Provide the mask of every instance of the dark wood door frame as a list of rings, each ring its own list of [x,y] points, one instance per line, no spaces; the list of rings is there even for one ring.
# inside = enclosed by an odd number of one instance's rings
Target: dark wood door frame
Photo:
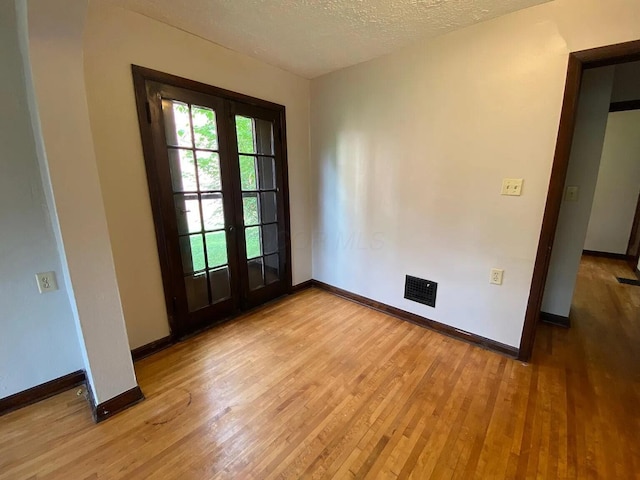
[[[627,254],[631,268],[635,272],[637,268],[640,257],[640,247],[637,247],[639,241],[640,231],[640,195],[639,195],[633,222],[627,250]]]
[[[536,328],[539,318],[554,240],[558,222],[568,168],[576,120],[577,108],[583,71],[587,69],[640,60],[640,40],[571,53],[568,59],[567,76],[556,147],[546,203],[535,262],[519,352],[519,360],[528,361],[531,357],[535,340]]]

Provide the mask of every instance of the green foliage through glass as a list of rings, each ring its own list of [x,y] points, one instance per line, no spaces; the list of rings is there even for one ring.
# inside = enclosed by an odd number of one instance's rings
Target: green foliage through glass
[[[255,153],[255,143],[253,119],[241,116],[235,116],[236,124],[236,129],[238,145],[238,153]]]
[[[245,196],[244,195],[243,200],[244,222],[245,226],[254,225],[260,223],[257,194]]]
[[[246,249],[247,259],[249,259],[261,256],[262,252],[260,233],[260,227],[250,227],[245,229]]]
[[[255,157],[249,156],[243,156],[239,156],[239,161],[241,180],[241,186],[242,190],[247,191],[256,190],[257,188],[256,174],[255,161]]]
[[[215,112],[209,108],[201,107],[193,105],[191,109],[191,114],[195,144],[196,148],[203,149],[218,150],[218,144],[216,120]]]

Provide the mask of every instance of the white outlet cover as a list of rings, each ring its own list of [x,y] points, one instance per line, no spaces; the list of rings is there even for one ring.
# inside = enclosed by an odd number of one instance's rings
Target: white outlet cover
[[[522,192],[523,183],[523,179],[505,178],[502,183],[501,195],[512,196],[521,196]]]
[[[48,272],[36,273],[36,278],[38,286],[39,293],[45,293],[54,291],[58,290],[58,287],[55,272],[52,271]]]
[[[495,268],[491,270],[490,281],[491,284],[500,285],[502,285],[503,281],[504,270],[502,269],[495,269]]]

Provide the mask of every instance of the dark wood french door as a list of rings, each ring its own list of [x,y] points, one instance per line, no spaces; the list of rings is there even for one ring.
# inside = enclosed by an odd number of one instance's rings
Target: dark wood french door
[[[138,112],[164,286],[172,332],[177,338],[229,318],[238,312],[253,307],[287,293],[291,287],[287,170],[284,134],[284,107],[147,69],[133,66]]]

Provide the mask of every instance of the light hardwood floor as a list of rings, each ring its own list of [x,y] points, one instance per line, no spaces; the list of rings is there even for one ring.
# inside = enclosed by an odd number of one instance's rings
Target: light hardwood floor
[[[98,425],[93,424],[84,398],[71,391],[0,418],[0,479],[44,478],[77,479],[174,479],[362,478],[471,479],[579,478],[640,479],[640,287],[619,285],[613,274],[631,274],[621,262],[585,257],[581,266],[573,310],[573,326],[570,330],[540,325],[533,361],[527,365],[401,321],[318,290],[310,289],[136,363],[139,382],[148,400]]]

